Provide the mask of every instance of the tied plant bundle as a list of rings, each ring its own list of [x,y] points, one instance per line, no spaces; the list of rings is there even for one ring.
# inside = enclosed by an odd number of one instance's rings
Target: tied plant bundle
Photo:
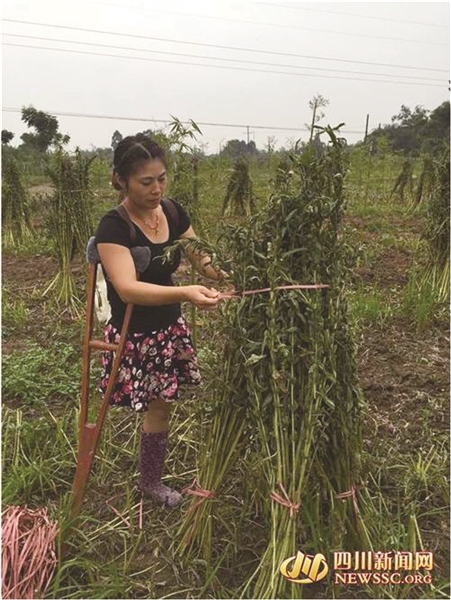
[[[431,161],[430,174],[430,187],[426,215],[427,221],[424,236],[429,246],[428,262],[424,276],[424,284],[430,284],[439,302],[449,304],[450,294],[450,212],[449,208],[450,194],[450,146],[448,145]]]
[[[215,497],[191,504],[180,530],[180,551],[190,556],[197,555],[208,564],[219,559],[211,550],[221,544],[218,528],[223,527],[236,537],[236,544],[228,543],[228,548],[237,548],[247,533],[231,526],[229,498],[240,494],[243,501],[239,511],[249,517],[248,523],[257,515],[266,539],[259,541],[259,555],[242,581],[242,596],[263,598],[296,597],[302,593],[302,586],[294,585],[280,576],[280,564],[301,549],[312,554],[334,549],[367,546],[367,535],[359,514],[356,493],[360,485],[361,414],[362,398],[358,383],[354,345],[349,323],[345,291],[349,252],[340,234],[344,205],[345,149],[334,128],[323,129],[329,135],[330,143],[319,151],[310,145],[301,153],[292,155],[293,168],[290,183],[271,197],[264,210],[251,220],[249,227],[227,228],[228,251],[233,257],[234,286],[238,290],[272,288],[270,293],[251,295],[225,304],[220,325],[224,356],[212,386],[216,399],[205,450],[200,455],[197,481]],[[275,290],[277,286],[290,284],[328,284],[330,288],[314,290]],[[236,484],[236,472],[241,473],[241,482]],[[238,520],[246,530],[246,517]]]
[[[240,156],[235,163],[229,181],[224,199],[222,210],[222,215],[249,216],[255,213],[255,200],[253,192],[253,187],[249,172],[249,162],[244,158]]]
[[[93,231],[93,194],[91,184],[91,177],[90,166],[95,157],[88,158],[77,148],[73,156],[59,148],[55,153],[47,170],[55,189],[49,200],[49,208],[47,216],[47,226],[54,241],[54,252],[58,259],[59,265],[59,271],[44,293],[52,292],[57,303],[68,307],[71,312],[78,316],[81,307],[71,269],[71,263],[77,250],[82,257],[85,252],[87,243]]]
[[[7,248],[17,247],[33,237],[33,229],[31,221],[31,212],[29,195],[21,172],[17,161],[7,149],[3,149],[2,156],[3,165],[2,168],[2,208],[1,206],[2,220],[3,246]]]

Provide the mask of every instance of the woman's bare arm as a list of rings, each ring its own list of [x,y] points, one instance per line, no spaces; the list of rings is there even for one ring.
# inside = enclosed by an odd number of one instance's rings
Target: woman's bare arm
[[[199,308],[208,310],[216,308],[220,293],[202,286],[162,286],[138,281],[132,256],[128,248],[117,244],[105,243],[99,243],[97,246],[101,262],[107,274],[110,281],[123,302],[151,306],[158,306],[187,301],[193,303]]]

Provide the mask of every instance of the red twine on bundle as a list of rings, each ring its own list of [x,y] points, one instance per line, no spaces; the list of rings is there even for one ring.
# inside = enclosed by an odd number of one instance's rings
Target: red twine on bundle
[[[334,496],[338,499],[342,499],[351,498],[352,500],[354,513],[356,518],[356,523],[358,529],[359,527],[359,523],[360,515],[356,495],[357,491],[365,486],[362,484],[355,485],[353,484],[350,490],[341,493]]]
[[[220,299],[231,299],[242,298],[243,296],[256,294],[266,292],[270,292],[276,290],[290,290],[313,289],[323,289],[331,287],[326,284],[300,284],[298,285],[287,285],[277,286],[273,288],[265,288],[253,290],[248,290],[240,292],[232,291],[220,292]]]
[[[190,507],[189,512],[193,511],[197,507],[206,499],[216,497],[216,492],[204,489],[200,485],[196,476],[192,481],[191,485],[185,488],[181,492],[182,494],[186,493],[187,494],[199,497],[199,500],[195,504]]]
[[[2,514],[2,599],[43,597],[50,583],[57,564],[57,559],[55,549],[55,539],[57,535],[58,524],[49,520],[46,508],[31,510],[26,507],[8,506]]]
[[[300,506],[300,503],[295,503],[291,501],[282,483],[278,483],[279,486],[284,496],[284,498],[276,492],[272,492],[269,497],[274,501],[289,509],[290,513],[289,517],[293,519]]]
[[[192,481],[191,485],[181,490],[181,493],[196,496],[199,498],[188,510],[185,516],[190,515],[195,509],[201,505],[203,501],[207,499],[216,497],[216,492],[204,489],[200,485],[196,476]],[[194,523],[190,529],[185,535],[183,540],[186,545],[190,545],[194,534]]]

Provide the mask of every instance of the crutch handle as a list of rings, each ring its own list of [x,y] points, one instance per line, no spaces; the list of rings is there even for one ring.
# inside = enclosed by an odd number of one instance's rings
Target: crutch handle
[[[88,343],[90,347],[95,350],[110,351],[115,352],[118,348],[118,344],[112,344],[108,343],[98,340],[92,340]]]

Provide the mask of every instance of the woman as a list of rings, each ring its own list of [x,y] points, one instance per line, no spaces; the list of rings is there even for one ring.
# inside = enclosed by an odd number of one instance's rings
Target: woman
[[[115,189],[121,191],[123,216],[115,208],[101,219],[95,236],[101,263],[106,275],[108,296],[112,312],[112,316],[105,330],[105,342],[117,343],[127,302],[135,305],[130,323],[129,334],[111,401],[114,405],[128,406],[135,411],[144,414],[139,458],[141,490],[159,503],[171,507],[177,506],[182,498],[178,492],[162,484],[161,477],[167,449],[169,416],[171,403],[178,399],[179,384],[199,384],[200,376],[188,326],[181,314],[181,302],[189,302],[203,310],[215,310],[219,301],[219,292],[200,285],[174,286],[171,276],[179,266],[181,257],[178,250],[172,260],[163,259],[164,250],[178,239],[195,237],[188,215],[178,203],[163,198],[167,184],[166,163],[163,149],[143,134],[124,138],[115,149],[112,183]],[[148,246],[152,255],[149,265],[138,281],[130,249],[135,246]],[[189,251],[189,257],[204,275],[214,280],[221,280],[226,273],[213,269],[207,256]],[[102,359],[101,391],[105,392],[112,364],[112,353],[106,352]]]

